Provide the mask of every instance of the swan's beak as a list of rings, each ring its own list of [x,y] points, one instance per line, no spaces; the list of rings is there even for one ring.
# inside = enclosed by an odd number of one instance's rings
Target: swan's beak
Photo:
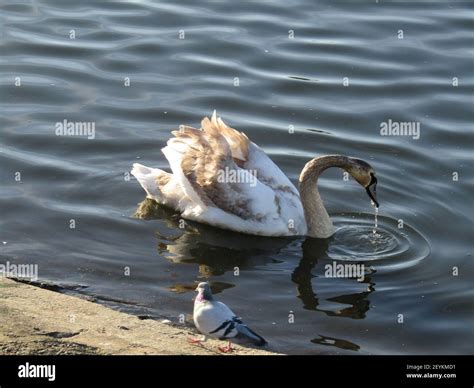
[[[377,177],[376,179],[375,175],[372,175],[371,180],[369,184],[366,188],[366,191],[369,196],[374,203],[377,208],[379,207],[379,204],[377,200],[376,193]]]

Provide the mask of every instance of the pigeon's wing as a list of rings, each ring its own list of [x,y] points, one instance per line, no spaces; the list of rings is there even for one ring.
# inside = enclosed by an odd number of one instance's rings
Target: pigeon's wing
[[[218,327],[210,333],[216,335],[219,339],[223,340],[228,339],[235,339],[239,342],[247,343],[249,342],[259,346],[263,346],[267,343],[265,339],[256,333],[252,330],[238,317],[235,316],[230,319],[225,321]]]
[[[224,303],[213,301],[195,305],[194,316],[194,321],[199,331],[206,335],[218,338],[224,335],[229,335],[229,332],[226,333],[227,328],[227,322],[231,321],[235,315]],[[236,332],[232,334],[238,334]]]
[[[229,339],[234,339],[238,342],[247,343],[252,343],[261,347],[266,344],[265,339],[253,331],[246,325],[243,322],[241,318],[236,316],[228,306],[221,302],[212,302],[199,305],[194,312],[194,321],[198,329],[204,334],[223,340]]]
[[[262,346],[266,344],[267,342],[264,338],[259,335],[252,330],[246,325],[242,323],[238,323],[236,327],[238,334],[234,337],[240,341],[245,342],[250,342],[258,346]]]
[[[256,333],[252,330],[244,323],[240,317],[233,315],[231,318],[223,321],[216,329],[209,333],[216,336],[221,340],[228,339],[234,339],[234,338],[240,342],[250,342],[261,347],[267,343],[265,339]],[[220,302],[216,302],[227,308],[231,312],[226,305]]]
[[[209,333],[216,336],[221,340],[233,338],[237,336],[238,335],[238,331],[235,327],[239,324],[233,319],[237,317],[234,317],[221,323],[221,325],[219,326],[214,330]]]

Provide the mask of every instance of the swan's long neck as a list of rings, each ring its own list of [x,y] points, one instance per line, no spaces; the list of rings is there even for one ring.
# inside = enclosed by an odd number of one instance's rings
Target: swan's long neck
[[[308,229],[307,235],[311,237],[322,238],[328,238],[334,234],[334,228],[331,220],[326,210],[318,190],[317,183],[320,174],[329,167],[334,167],[347,168],[349,165],[349,158],[341,155],[328,155],[314,158],[306,164],[301,173],[299,179],[299,187],[302,204],[304,209],[305,217]]]

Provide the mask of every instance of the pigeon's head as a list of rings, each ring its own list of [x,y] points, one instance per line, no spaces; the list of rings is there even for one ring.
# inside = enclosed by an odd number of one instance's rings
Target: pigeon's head
[[[197,287],[196,290],[198,293],[198,300],[213,300],[212,293],[209,283],[205,282],[200,282]]]

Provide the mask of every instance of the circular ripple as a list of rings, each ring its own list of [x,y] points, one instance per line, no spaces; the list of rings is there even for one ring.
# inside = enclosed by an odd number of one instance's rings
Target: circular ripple
[[[332,260],[363,262],[373,262],[379,264],[404,267],[413,265],[427,257],[430,251],[429,245],[422,235],[409,225],[405,224],[399,229],[397,221],[389,217],[378,215],[378,227],[374,235],[374,215],[364,214],[350,215],[346,213],[333,217],[336,232],[329,244],[327,254]]]

